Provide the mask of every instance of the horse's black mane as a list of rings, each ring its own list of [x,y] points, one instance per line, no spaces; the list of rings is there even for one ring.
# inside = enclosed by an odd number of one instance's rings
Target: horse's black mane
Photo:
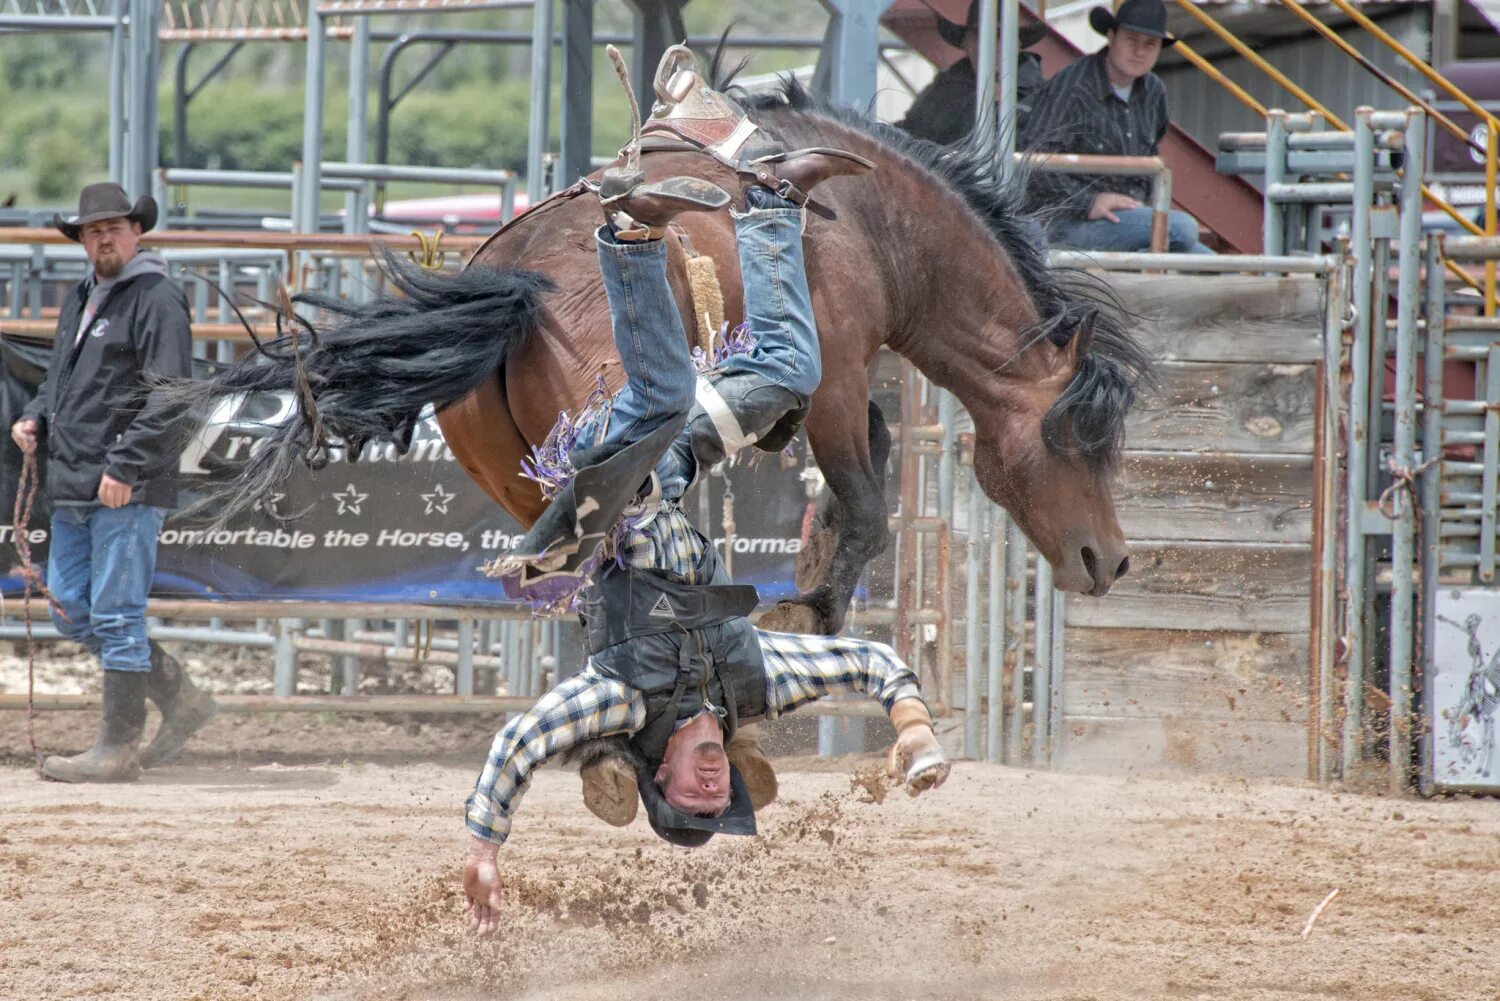
[[[1043,425],[1044,439],[1053,451],[1078,454],[1099,469],[1113,465],[1123,445],[1124,423],[1139,384],[1152,381],[1153,362],[1125,325],[1129,315],[1105,282],[1079,269],[1049,267],[1034,216],[1026,209],[1027,166],[1000,170],[999,133],[977,131],[954,145],[943,146],[924,140],[854,109],[817,96],[788,76],[777,93],[751,95],[737,90],[736,96],[752,115],[783,111],[821,116],[862,133],[916,163],[958,193],[1006,253],[1031,296],[1040,319],[1023,333],[1024,349],[1044,337],[1063,347],[1090,314],[1094,316],[1092,350],[1082,358],[1074,378],[1047,413]],[[727,85],[740,67],[722,73],[717,55],[711,73],[717,90]]]

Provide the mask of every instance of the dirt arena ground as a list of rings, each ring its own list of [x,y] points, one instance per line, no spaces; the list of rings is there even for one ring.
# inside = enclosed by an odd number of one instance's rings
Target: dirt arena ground
[[[1267,782],[1077,777],[961,762],[938,794],[914,802],[898,792],[877,803],[852,777],[877,759],[783,759],[781,801],[763,814],[761,837],[717,840],[695,853],[662,846],[641,822],[620,833],[582,810],[576,773],[554,768],[539,774],[502,857],[513,915],[502,938],[475,940],[460,918],[461,804],[480,765],[493,722],[221,716],[179,762],[129,786],[79,788],[40,782],[28,768],[23,713],[0,713],[0,997],[172,999],[797,999],[1104,1001],[1135,999],[1447,1001],[1500,998],[1500,802],[1400,800]],[[71,751],[91,741],[95,717],[85,712],[46,714],[37,733],[44,748]],[[1303,940],[1306,919],[1333,888],[1341,891]]]

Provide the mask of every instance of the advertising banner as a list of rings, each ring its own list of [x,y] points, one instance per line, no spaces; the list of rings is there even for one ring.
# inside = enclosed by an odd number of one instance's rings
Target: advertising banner
[[[368,445],[354,463],[338,448],[325,468],[315,473],[299,464],[276,491],[222,531],[207,531],[208,512],[191,513],[205,485],[251,455],[266,428],[292,413],[290,397],[262,394],[223,401],[181,455],[181,509],[169,517],[161,536],[154,596],[162,598],[274,599],[486,605],[506,603],[498,582],[487,578],[479,568],[521,541],[522,528],[470,481],[444,441],[430,410],[420,421],[409,450],[401,454],[391,445]],[[732,543],[725,544],[722,522],[726,479],[710,476],[705,499],[701,485],[684,501],[687,511],[723,551],[729,546],[736,580],[758,586],[766,600],[794,593],[793,574],[807,494],[796,469],[784,470],[776,456],[755,456],[727,471],[737,532]],[[3,342],[5,375],[1,405],[7,429],[36,390],[45,369],[48,343],[6,336]],[[3,587],[12,593],[21,587],[11,514],[22,455],[6,434],[1,484],[0,545],[7,574]],[[27,529],[37,563],[45,561],[50,513],[43,488]]]

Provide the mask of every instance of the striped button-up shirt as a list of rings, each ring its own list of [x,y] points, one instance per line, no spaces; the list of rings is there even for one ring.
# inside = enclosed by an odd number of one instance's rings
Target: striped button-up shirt
[[[639,691],[614,678],[604,676],[589,664],[578,674],[559,683],[525,713],[509,720],[497,735],[484,768],[467,803],[466,823],[473,836],[498,844],[510,834],[512,817],[538,765],[589,738],[636,733],[646,722],[645,700]],[[824,696],[841,692],[859,692],[879,700],[887,711],[899,698],[920,696],[916,675],[884,644],[844,638],[756,631],[765,664],[767,718],[773,718]],[[696,583],[696,570],[707,542],[674,505],[667,504],[651,520],[630,530],[620,545],[620,556],[632,567],[672,572],[688,583]]]
[[[1154,156],[1169,124],[1165,87],[1155,74],[1148,73],[1133,83],[1128,102],[1121,99],[1111,86],[1105,66],[1105,49],[1077,60],[1052,77],[1034,101],[1022,135],[1022,147],[1030,151],[1102,155]],[[1148,176],[1065,174],[1038,170],[1030,179],[1031,204],[1043,208],[1060,207],[1059,217],[1085,217],[1095,196],[1102,191],[1125,194],[1149,204],[1152,179]]]

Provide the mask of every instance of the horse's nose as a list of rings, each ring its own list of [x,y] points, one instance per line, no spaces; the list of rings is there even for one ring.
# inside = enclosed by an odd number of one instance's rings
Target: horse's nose
[[[1128,552],[1123,551],[1103,557],[1092,546],[1084,545],[1081,550],[1081,558],[1085,570],[1093,585],[1089,592],[1092,596],[1103,596],[1119,578],[1129,572],[1130,564]]]

